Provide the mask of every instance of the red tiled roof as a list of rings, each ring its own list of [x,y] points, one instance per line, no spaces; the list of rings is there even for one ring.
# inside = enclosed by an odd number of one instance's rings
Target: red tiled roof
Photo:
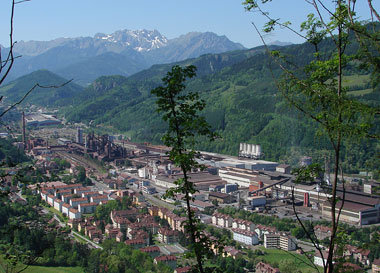
[[[77,202],[86,201],[87,203],[87,198],[75,198],[70,200],[73,202]]]
[[[164,255],[162,256],[157,257],[154,259],[158,262],[161,261],[159,262],[171,261],[175,261],[177,260],[176,256],[172,255]]]
[[[159,234],[162,234],[166,236],[173,236],[178,235],[178,231],[169,229],[167,228],[160,228],[158,231]]]
[[[252,231],[239,229],[235,228],[234,228],[231,230],[235,233],[241,234],[252,237],[255,236],[257,236],[256,232]]]
[[[145,240],[141,239],[133,239],[131,240],[126,240],[125,243],[127,245],[132,245],[145,244],[146,242]]]
[[[108,196],[106,195],[100,195],[98,196],[93,196],[90,198],[95,199],[108,199]]]
[[[326,226],[318,225],[314,227],[314,230],[319,230],[326,233],[330,232],[331,234],[331,228]]]
[[[79,204],[80,207],[84,207],[97,206],[98,204],[93,202],[91,203],[87,203]]]
[[[140,248],[140,251],[147,253],[158,252],[160,252],[160,250],[158,246],[150,246],[148,247]]]
[[[226,214],[222,214],[222,213],[215,212],[212,216],[215,216],[217,218],[229,219],[232,218],[232,217]]]
[[[190,266],[185,266],[187,267],[176,268],[175,272],[178,273],[184,273],[191,272],[189,271],[193,268]]]

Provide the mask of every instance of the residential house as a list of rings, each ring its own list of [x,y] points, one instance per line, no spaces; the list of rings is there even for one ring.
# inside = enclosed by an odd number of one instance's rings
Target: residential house
[[[77,210],[75,208],[71,208],[70,210],[69,208],[69,216],[68,214],[69,219],[77,219],[81,218],[81,213]]]
[[[256,245],[259,243],[258,236],[256,233],[257,232],[246,230],[238,229],[234,228],[236,229],[232,229],[233,235],[233,239],[236,241],[249,245]]]
[[[372,264],[372,273],[380,273],[380,259],[375,259]]]
[[[215,212],[212,216],[212,223],[215,225],[227,228],[232,227],[232,222],[233,220],[231,216],[224,214]]]
[[[96,203],[83,203],[78,205],[78,210],[83,214],[87,214],[94,213],[98,204]]]
[[[62,213],[67,216],[69,215],[69,211],[72,207],[68,204],[67,203],[63,203],[61,209],[62,209]]]
[[[176,260],[177,260],[176,256],[172,255],[165,255],[161,256],[154,258],[154,263],[157,264],[160,262],[167,264],[169,266],[174,269],[176,268]]]
[[[369,258],[370,250],[366,249],[362,249],[354,246],[348,245],[347,244],[344,251],[344,255],[347,256],[351,256],[353,259],[366,266],[370,265],[370,260]]]
[[[78,188],[74,189],[74,194],[81,195],[84,193],[89,192],[91,192],[91,189],[87,187],[80,187],[82,188]]]
[[[159,208],[155,206],[150,206],[152,207],[148,208],[148,211],[151,216],[158,216]]]
[[[226,246],[225,245],[224,250],[223,256],[226,257],[232,257],[233,259],[237,259],[236,258],[241,256],[242,255],[241,251],[238,250],[232,246]]]
[[[287,251],[292,251],[296,249],[297,247],[296,243],[294,238],[289,236],[285,234],[264,234],[264,247],[267,248],[278,248]]]
[[[63,201],[59,200],[61,199],[56,199],[54,203],[54,208],[60,212],[62,212],[62,205],[64,204]]]
[[[70,200],[76,197],[75,196],[74,194],[66,194],[68,195],[63,195],[61,196],[61,200],[65,203],[70,204]]]
[[[98,204],[104,201],[108,201],[108,196],[106,195],[99,195],[95,196],[91,196],[90,199],[91,203],[96,203]]]
[[[51,206],[53,207],[54,205],[54,200],[57,198],[55,197],[54,196],[49,194],[47,197],[47,203]]]
[[[116,238],[115,238],[117,242],[122,242],[124,238],[124,236],[123,232],[120,231],[116,236]]]
[[[191,271],[192,269],[192,267],[191,266],[188,266],[184,267],[176,268],[174,271],[174,273],[187,273]]]
[[[330,238],[331,236],[331,228],[326,226],[325,226],[318,225],[314,227],[314,231],[315,235],[318,240],[322,240],[326,238]]]
[[[133,239],[131,240],[126,240],[124,243],[127,245],[131,246],[136,249],[141,248],[146,246],[147,244],[146,240],[142,239]]]
[[[314,257],[314,264],[321,267],[324,267],[324,263],[326,266],[328,257],[328,252],[324,251],[322,251],[322,257],[321,255],[318,250],[317,252],[316,250]]]
[[[140,248],[140,252],[141,251],[150,255],[153,259],[159,256],[160,254],[160,250],[158,246],[147,246],[149,247]]]
[[[116,239],[116,238],[118,234],[121,230],[118,228],[111,228],[109,229],[105,229],[105,233],[108,238]]]
[[[255,229],[255,225],[251,221],[240,219],[233,219],[232,226],[232,228],[246,230],[250,231],[254,231]]]
[[[256,266],[256,272],[259,273],[280,273],[280,270],[277,268],[275,268],[268,264],[263,262],[259,262]]]
[[[260,239],[263,239],[264,234],[276,233],[275,232],[277,231],[275,227],[271,227],[262,225],[256,225],[255,231],[258,235]]]
[[[158,240],[163,243],[170,244],[178,242],[178,238],[179,234],[178,231],[174,230],[171,230],[167,228],[160,228],[158,231]]]
[[[72,207],[77,209],[79,204],[85,203],[89,203],[88,202],[87,198],[82,198],[83,197],[79,198],[74,198],[70,200],[70,204]]]

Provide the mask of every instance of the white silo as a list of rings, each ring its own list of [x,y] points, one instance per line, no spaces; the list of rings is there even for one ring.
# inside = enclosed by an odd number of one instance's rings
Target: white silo
[[[257,146],[256,149],[256,156],[259,157],[261,156],[261,146],[259,145],[255,145]]]
[[[252,144],[248,144],[248,149],[247,154],[250,155],[252,154]]]
[[[256,155],[256,146],[258,145],[252,144],[252,151],[251,155],[254,156]]]

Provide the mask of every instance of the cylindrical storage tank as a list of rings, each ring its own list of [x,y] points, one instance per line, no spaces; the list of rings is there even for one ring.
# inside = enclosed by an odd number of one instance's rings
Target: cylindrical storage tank
[[[247,154],[247,143],[243,143],[243,150],[244,154]]]
[[[256,155],[256,145],[253,144],[252,147],[252,153],[250,154],[255,155]]]
[[[243,151],[243,143],[240,143],[240,146],[239,151]]]
[[[256,150],[256,154],[257,156],[261,156],[261,146],[259,145],[257,145]]]
[[[248,144],[248,154],[251,155],[252,153],[252,144]]]

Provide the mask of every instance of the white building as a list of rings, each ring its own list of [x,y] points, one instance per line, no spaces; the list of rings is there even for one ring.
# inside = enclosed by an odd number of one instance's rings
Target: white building
[[[212,223],[215,225],[227,228],[232,227],[232,222],[233,220],[231,216],[225,214],[219,213],[214,213],[212,217]]]
[[[233,239],[236,241],[249,245],[255,245],[259,243],[258,237],[256,233],[252,231],[237,229],[232,229],[233,235]]]
[[[232,226],[232,228],[237,229],[252,231],[256,230],[255,229],[255,225],[250,221],[241,219],[233,219]]]
[[[50,206],[54,207],[54,200],[57,198],[52,195],[48,195],[47,198],[47,202]]]
[[[328,253],[324,251],[322,251],[323,256],[322,258],[320,254],[317,250],[314,256],[314,264],[322,267],[324,266],[323,263],[327,264]]]
[[[77,208],[79,204],[85,203],[89,203],[88,202],[87,198],[75,198],[70,200],[70,205],[75,208]]]
[[[60,212],[62,212],[62,207],[63,201],[59,200],[61,199],[56,199],[54,203],[54,208]]]
[[[96,196],[92,196],[90,199],[91,203],[96,203],[98,204],[104,201],[108,201],[108,196],[106,195],[100,195]]]
[[[69,216],[69,211],[72,207],[68,204],[67,203],[63,203],[62,206],[62,213],[66,215],[67,216]]]
[[[282,235],[280,238],[279,244],[280,249],[287,251],[291,251],[296,250],[297,246],[294,238],[287,236]]]
[[[264,234],[264,247],[267,248],[279,248],[280,235],[278,234]]]
[[[90,213],[94,213],[96,209],[96,207],[99,205],[96,203],[82,203],[84,204],[79,204],[78,207],[78,211],[83,214]]]
[[[73,208],[72,207],[69,211],[69,216],[68,214],[69,219],[80,219],[81,217],[81,213],[77,210]]]
[[[285,234],[264,234],[264,247],[267,248],[278,248],[287,251],[292,251],[296,249],[297,247],[296,243],[294,238],[290,237]]]

